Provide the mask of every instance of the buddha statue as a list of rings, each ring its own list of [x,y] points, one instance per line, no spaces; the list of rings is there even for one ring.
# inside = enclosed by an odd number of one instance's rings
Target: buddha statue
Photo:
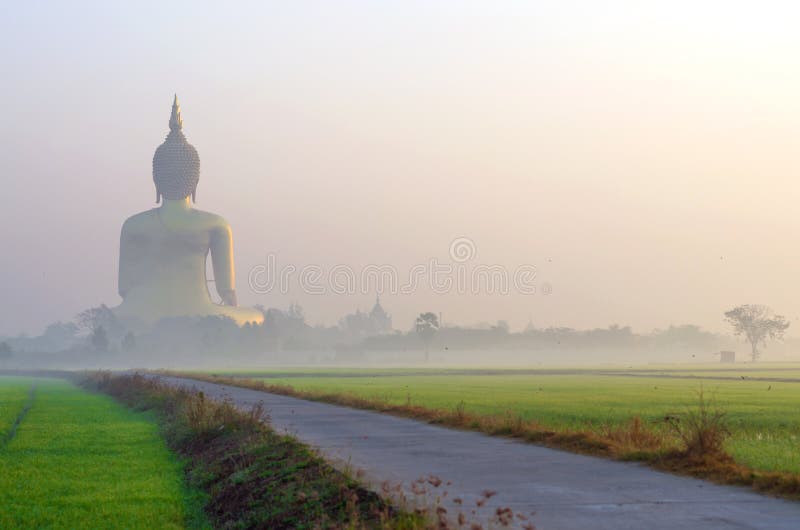
[[[156,150],[153,160],[153,177],[158,207],[137,214],[125,220],[121,232],[119,270],[119,294],[124,300],[115,310],[116,315],[124,321],[150,325],[163,318],[218,316],[230,317],[239,325],[263,322],[263,314],[256,309],[238,307],[235,286],[232,233],[230,226],[221,216],[193,208],[199,176],[199,159],[196,149],[188,142],[183,133],[180,107],[176,96],[173,103],[169,125],[170,131],[165,140]],[[219,305],[211,300],[206,275],[206,262],[210,252],[212,262],[215,288],[221,300]]]

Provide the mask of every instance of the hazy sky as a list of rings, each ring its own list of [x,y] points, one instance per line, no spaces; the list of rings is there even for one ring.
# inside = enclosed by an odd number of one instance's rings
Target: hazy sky
[[[451,240],[470,237],[478,253],[466,265],[536,266],[536,295],[438,294],[421,287],[412,295],[385,295],[385,305],[402,329],[422,310],[442,312],[446,321],[467,323],[508,319],[514,329],[528,323],[590,327],[627,323],[639,331],[687,322],[722,331],[721,312],[739,303],[768,303],[800,327],[800,214],[800,3],[787,2],[465,2],[397,2],[129,2],[16,2],[4,6],[0,24],[1,103],[0,133],[0,334],[37,333],[49,322],[68,319],[87,306],[119,303],[116,288],[119,229],[126,216],[154,206],[151,155],[166,136],[172,93],[181,99],[186,136],[199,152],[202,164],[197,207],[224,215],[234,228],[240,303],[281,307],[300,301],[311,322],[333,323],[346,311],[369,308],[374,295],[306,295],[296,286],[287,293],[255,294],[248,287],[248,271],[274,254],[278,265],[361,268],[368,264],[392,264],[403,273],[433,258],[448,263]]]

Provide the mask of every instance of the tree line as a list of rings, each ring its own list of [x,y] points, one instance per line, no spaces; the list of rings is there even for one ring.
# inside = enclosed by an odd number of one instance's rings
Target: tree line
[[[427,361],[431,351],[453,351],[492,348],[515,350],[588,350],[592,349],[662,351],[689,356],[737,346],[731,337],[710,332],[694,325],[672,326],[645,334],[634,333],[629,326],[610,325],[606,328],[579,330],[566,327],[538,328],[532,324],[519,332],[512,332],[505,321],[478,327],[442,326],[435,312],[421,312],[409,330],[369,334],[362,327],[350,329],[345,318],[336,326],[309,325],[302,307],[293,303],[288,309],[262,308],[264,324],[239,326],[225,317],[186,317],[163,319],[150,328],[132,329],[117,318],[111,309],[103,305],[80,312],[73,322],[51,324],[40,337],[0,340],[0,362],[5,362],[19,351],[44,352],[87,350],[98,352],[195,352],[199,354],[224,352],[255,353],[313,351],[331,351],[345,356],[360,351],[397,351],[422,350]],[[750,304],[736,307],[724,313],[723,319],[730,325],[734,334],[749,344],[751,361],[759,360],[768,342],[782,339],[791,322],[766,306]]]

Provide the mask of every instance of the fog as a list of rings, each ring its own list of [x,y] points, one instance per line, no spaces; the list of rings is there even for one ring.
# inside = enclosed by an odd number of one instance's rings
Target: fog
[[[742,303],[766,303],[793,323],[786,337],[797,337],[800,320],[798,235],[800,192],[797,125],[800,121],[800,34],[795,30],[800,8],[789,2],[673,2],[647,7],[640,2],[475,3],[409,2],[255,2],[227,8],[218,3],[18,3],[6,7],[0,26],[2,120],[0,124],[0,335],[39,334],[53,321],[68,321],[88,306],[116,306],[120,226],[128,216],[155,206],[151,167],[153,152],[165,137],[173,93],[180,97],[186,136],[199,152],[202,167],[196,207],[223,215],[233,227],[239,304],[281,308],[300,303],[308,325],[334,326],[348,312],[371,309],[378,290],[397,330],[410,331],[419,312],[432,311],[454,326],[507,321],[512,333],[527,326],[591,329],[617,324],[642,334],[691,323],[716,334],[729,333],[722,312]],[[433,260],[470,272],[481,266],[498,266],[511,277],[521,267],[533,268],[532,293],[511,285],[507,292],[431,285],[427,278],[405,290],[359,281],[370,265],[390,265],[402,284],[417,266]],[[276,268],[317,266],[324,276],[339,265],[353,271],[357,286],[344,294],[300,285],[297,271],[285,288],[253,288],[248,280],[274,260]],[[467,259],[456,253],[456,242],[467,246]]]

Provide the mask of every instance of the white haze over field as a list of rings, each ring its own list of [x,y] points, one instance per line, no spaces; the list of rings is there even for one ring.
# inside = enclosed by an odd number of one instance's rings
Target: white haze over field
[[[186,135],[201,155],[197,207],[224,215],[233,226],[240,304],[284,307],[299,301],[311,322],[335,323],[343,313],[371,307],[375,294],[311,295],[294,286],[289,292],[253,293],[247,286],[248,271],[275,255],[279,267],[392,264],[402,273],[433,258],[448,262],[450,243],[459,236],[473,240],[478,252],[470,264],[533,265],[537,270],[537,295],[438,294],[422,286],[412,294],[385,294],[383,304],[399,329],[407,329],[420,311],[442,312],[446,323],[506,320],[517,330],[531,320],[538,326],[604,327],[615,322],[641,332],[687,322],[723,332],[722,312],[742,303],[766,303],[792,320],[791,336],[799,329],[800,139],[800,8],[796,2],[347,2],[289,2],[16,2],[5,6],[0,23],[2,121],[0,125],[0,334],[37,333],[49,322],[68,319],[89,306],[120,303],[116,291],[119,229],[127,216],[155,205],[150,160],[166,134],[173,92],[180,97]]]

